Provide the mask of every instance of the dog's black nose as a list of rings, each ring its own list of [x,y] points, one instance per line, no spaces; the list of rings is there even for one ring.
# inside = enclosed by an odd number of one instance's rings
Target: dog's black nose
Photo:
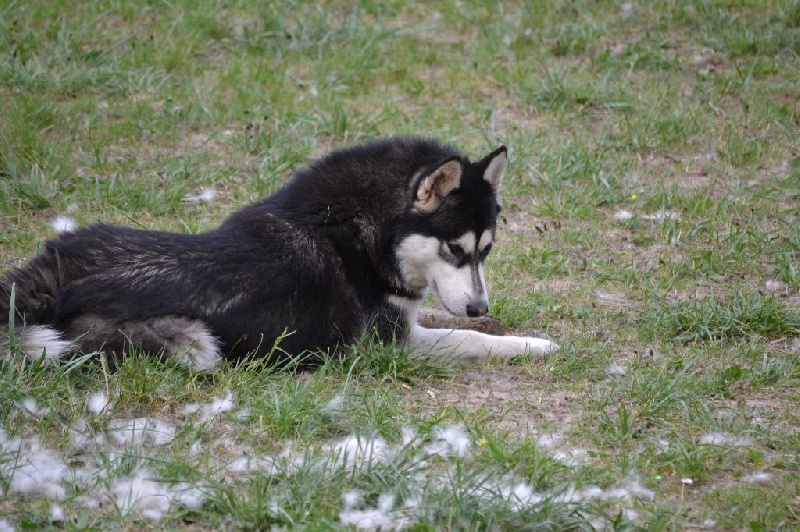
[[[488,305],[484,303],[467,303],[467,313],[468,317],[478,317],[482,316],[486,314],[488,310]]]

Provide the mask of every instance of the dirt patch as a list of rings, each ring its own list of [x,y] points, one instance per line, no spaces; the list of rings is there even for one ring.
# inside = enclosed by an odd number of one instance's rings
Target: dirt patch
[[[800,309],[800,289],[798,291],[786,297],[785,301],[787,305],[795,308]]]
[[[715,290],[707,286],[695,286],[690,289],[673,289],[668,292],[666,299],[669,303],[690,303],[704,300],[711,297],[715,294]]]
[[[797,394],[789,389],[773,389],[751,393],[749,397],[744,400],[744,404],[753,410],[756,422],[760,425],[767,425],[773,430],[788,433],[800,433],[800,418],[797,414]]]
[[[212,165],[222,165],[232,157],[233,148],[227,138],[230,134],[226,132],[185,131],[177,135],[174,140],[153,138],[149,131],[141,131],[141,144],[137,147],[131,147],[125,144],[111,144],[106,148],[105,153],[108,164],[120,164],[127,161],[137,160],[150,162],[154,161],[158,162],[190,156],[213,158]],[[93,176],[93,172],[84,162],[86,155],[77,151],[72,158],[78,168],[78,175],[85,176]],[[97,175],[102,180],[108,176]]]
[[[501,213],[502,224],[497,233],[497,242],[503,242],[508,240],[518,233],[525,234],[534,234],[538,236],[542,236],[548,232],[560,230],[563,226],[561,221],[538,217],[526,211],[516,209],[508,212],[507,217],[505,213]]]
[[[542,389],[521,367],[501,367],[471,366],[459,368],[457,377],[447,382],[434,382],[407,392],[408,397],[418,403],[440,410],[454,407],[472,412],[482,409],[499,429],[523,436],[552,431],[555,427],[560,432],[566,432],[575,424],[582,414],[578,393],[567,391],[555,391]]]
[[[563,297],[567,297],[574,294],[577,286],[581,284],[581,280],[569,278],[570,277],[562,277],[560,278],[554,278],[543,281],[534,281],[529,285],[534,293],[543,292],[551,294],[555,296]]]
[[[500,137],[507,137],[512,131],[531,131],[536,130],[542,127],[540,116],[534,107],[518,104],[519,105],[501,106],[494,109],[491,116],[491,129],[494,134]]]
[[[669,244],[657,244],[652,246],[637,249],[636,255],[632,259],[633,266],[640,271],[651,271],[657,269],[662,263],[669,264],[680,264],[684,260],[683,255],[679,247]]]
[[[643,172],[641,173],[638,185],[654,186],[659,185],[667,189],[675,187],[681,191],[704,191],[716,198],[722,197],[728,190],[724,184],[718,182],[719,171],[717,167],[719,163],[718,155],[714,152],[706,152],[687,157],[649,153],[641,158]]]

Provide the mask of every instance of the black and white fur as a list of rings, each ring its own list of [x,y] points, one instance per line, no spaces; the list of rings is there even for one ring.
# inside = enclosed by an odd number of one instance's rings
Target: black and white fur
[[[275,353],[283,358],[310,352],[331,353],[374,330],[383,342],[396,342],[419,353],[448,352],[463,360],[543,354],[559,349],[553,342],[532,337],[492,336],[469,330],[427,329],[417,325],[417,312],[429,289],[447,310],[457,316],[482,316],[489,310],[483,263],[492,246],[499,207],[497,196],[508,160],[504,146],[474,164],[450,146],[419,138],[394,138],[336,151],[298,172],[286,186],[271,197],[234,213],[217,229],[201,234],[178,234],[93,224],[47,242],[42,253],[0,281],[0,316],[8,316],[12,285],[15,293],[15,337],[26,354],[54,358],[75,350],[125,352],[134,348],[167,356],[198,371],[210,370],[224,358],[267,355],[278,338],[288,332]]]

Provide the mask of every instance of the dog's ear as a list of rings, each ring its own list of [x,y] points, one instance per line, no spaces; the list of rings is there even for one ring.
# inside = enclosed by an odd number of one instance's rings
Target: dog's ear
[[[460,185],[462,173],[462,167],[460,158],[456,156],[446,160],[438,165],[431,171],[423,176],[420,180],[417,186],[414,203],[414,207],[419,210],[430,212],[436,209],[444,198]]]
[[[483,177],[491,186],[495,193],[499,192],[500,187],[507,165],[507,150],[505,146],[501,146],[483,159],[480,163],[480,167],[484,168]]]

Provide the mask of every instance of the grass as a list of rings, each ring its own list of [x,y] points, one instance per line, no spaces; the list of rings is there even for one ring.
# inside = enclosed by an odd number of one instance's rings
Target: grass
[[[421,529],[615,528],[678,529],[698,527],[768,530],[797,528],[800,313],[800,139],[800,4],[792,0],[484,3],[326,2],[147,3],[103,0],[87,5],[34,1],[7,3],[0,11],[0,265],[7,270],[37,253],[56,216],[194,233],[213,227],[238,207],[276,191],[296,167],[332,148],[389,134],[426,134],[449,140],[476,157],[503,143],[511,149],[499,241],[487,265],[492,314],[516,331],[545,330],[563,349],[545,360],[462,368],[365,343],[316,371],[277,370],[252,362],[197,376],[149,357],[131,357],[112,372],[97,356],[54,367],[11,354],[0,366],[0,520],[19,528],[195,527],[200,529],[290,527],[341,528],[358,516]],[[42,489],[18,484],[32,459],[76,473]],[[121,422],[155,419],[173,432],[158,446],[155,429],[114,433]],[[155,482],[135,484],[160,494],[132,505],[121,493],[142,475]],[[99,414],[87,407],[87,397],[101,391],[110,402]],[[185,409],[191,405],[227,405],[206,417]],[[185,202],[183,198],[213,188],[215,201]],[[64,490],[50,501],[41,490]]]

